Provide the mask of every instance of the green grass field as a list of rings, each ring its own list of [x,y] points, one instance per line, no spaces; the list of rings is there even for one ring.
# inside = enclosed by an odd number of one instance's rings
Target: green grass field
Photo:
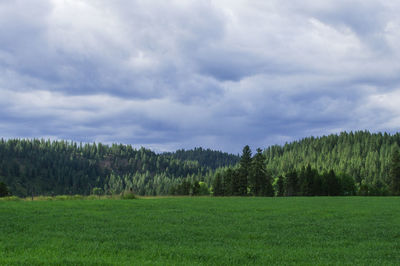
[[[0,201],[0,265],[197,265],[316,265],[348,264],[371,265],[400,265],[400,198],[390,197],[340,197],[280,198],[227,198],[195,197],[167,198],[169,197],[132,200],[113,200],[109,199],[93,200],[26,201]]]

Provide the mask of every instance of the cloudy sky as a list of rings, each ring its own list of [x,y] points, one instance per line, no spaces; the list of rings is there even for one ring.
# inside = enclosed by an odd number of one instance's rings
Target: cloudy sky
[[[92,142],[121,143],[147,147],[157,151],[167,151],[183,148],[203,147],[239,153],[244,145],[249,144],[253,148],[279,144],[312,135],[324,135],[348,130],[362,130],[396,132],[400,127],[400,1],[361,0],[357,1],[333,0],[319,1],[243,0],[174,0],[168,1],[134,0],[2,0],[0,4],[0,135],[5,138],[45,138]]]

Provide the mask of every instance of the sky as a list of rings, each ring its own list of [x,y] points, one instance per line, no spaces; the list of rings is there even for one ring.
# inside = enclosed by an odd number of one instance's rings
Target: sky
[[[369,0],[326,0],[322,1],[240,0],[170,0],[112,0],[0,0],[0,138],[45,138],[89,142],[120,143],[149,148],[159,152],[200,147],[226,151],[237,154],[247,144],[254,148],[285,143],[305,137],[360,130],[396,132],[400,129],[400,15],[400,1]]]

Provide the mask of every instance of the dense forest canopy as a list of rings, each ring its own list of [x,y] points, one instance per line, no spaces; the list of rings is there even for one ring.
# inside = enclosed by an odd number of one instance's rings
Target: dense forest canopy
[[[207,167],[213,169],[229,165],[236,164],[239,160],[239,155],[234,155],[219,151],[214,151],[210,149],[205,149],[198,147],[191,150],[180,149],[172,153],[163,153],[163,155],[167,156],[184,161],[189,160],[198,162],[200,166]]]
[[[87,144],[63,141],[13,139],[8,140],[0,139],[0,181],[7,184],[12,194],[20,196],[62,194],[89,194],[95,187],[100,188],[106,193],[119,193],[128,187],[133,189],[137,193],[143,195],[159,195],[168,194],[171,187],[181,183],[182,179],[210,180],[216,167],[236,164],[240,157],[216,151],[198,149],[186,151],[180,150],[177,154],[173,153],[157,154],[145,148],[135,149],[130,145],[114,144],[110,146],[99,143]]]
[[[235,167],[230,167],[217,171],[213,184],[214,195],[227,196],[233,195],[290,196],[312,196],[363,195],[400,195],[400,159],[399,146],[400,134],[390,135],[386,133],[372,134],[366,131],[360,131],[319,137],[310,137],[281,146],[277,145],[267,148],[261,156],[261,149],[250,159],[251,152],[247,145],[243,150],[240,164]],[[272,184],[273,193],[270,188]],[[265,163],[260,163],[263,159]]]
[[[314,168],[320,172],[332,170],[338,173],[343,173],[352,176],[357,184],[376,185],[390,185],[390,171],[391,157],[393,152],[398,149],[400,142],[400,133],[392,135],[385,133],[378,133],[372,134],[367,131],[349,132],[343,132],[338,135],[333,134],[328,136],[318,137],[310,137],[281,146],[271,146],[264,151],[268,170],[275,176],[283,175],[293,169],[299,170],[309,164]]]
[[[5,183],[11,193],[18,196],[64,194],[90,194],[96,187],[96,193],[116,194],[130,188],[139,195],[164,195],[171,194],[182,195],[195,194],[234,195],[281,196],[302,195],[306,196],[319,195],[381,195],[398,194],[400,190],[400,156],[398,151],[400,142],[400,134],[374,133],[359,131],[326,136],[306,138],[283,145],[270,146],[264,150],[258,149],[254,155],[248,146],[244,148],[241,157],[226,153],[201,148],[158,154],[144,148],[136,149],[130,145],[114,144],[109,146],[100,143],[86,144],[62,141],[14,139],[0,140],[0,182]]]

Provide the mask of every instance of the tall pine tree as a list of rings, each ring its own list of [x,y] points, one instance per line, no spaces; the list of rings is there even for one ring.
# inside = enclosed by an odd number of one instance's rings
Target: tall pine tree
[[[247,194],[248,181],[251,167],[252,158],[251,157],[251,150],[250,148],[247,144],[243,149],[242,155],[240,160],[240,164],[238,177],[238,188],[237,195],[242,196],[248,195]]]
[[[215,176],[215,178],[212,186],[213,190],[213,195],[216,196],[222,196],[224,195],[224,191],[222,177],[220,173],[217,173]]]
[[[393,195],[400,195],[400,155],[398,147],[394,147],[392,153],[390,168],[390,181],[391,181],[390,185],[391,191]]]
[[[268,173],[266,169],[265,161],[265,157],[262,152],[262,151],[259,147],[256,153],[252,159],[252,162],[249,177],[249,186],[251,194],[257,196],[273,196],[274,192],[271,182],[271,177]]]
[[[291,171],[286,174],[286,184],[285,182],[286,187],[285,191],[287,196],[297,196],[297,195],[299,191],[299,185],[298,176],[296,171],[292,169]]]

